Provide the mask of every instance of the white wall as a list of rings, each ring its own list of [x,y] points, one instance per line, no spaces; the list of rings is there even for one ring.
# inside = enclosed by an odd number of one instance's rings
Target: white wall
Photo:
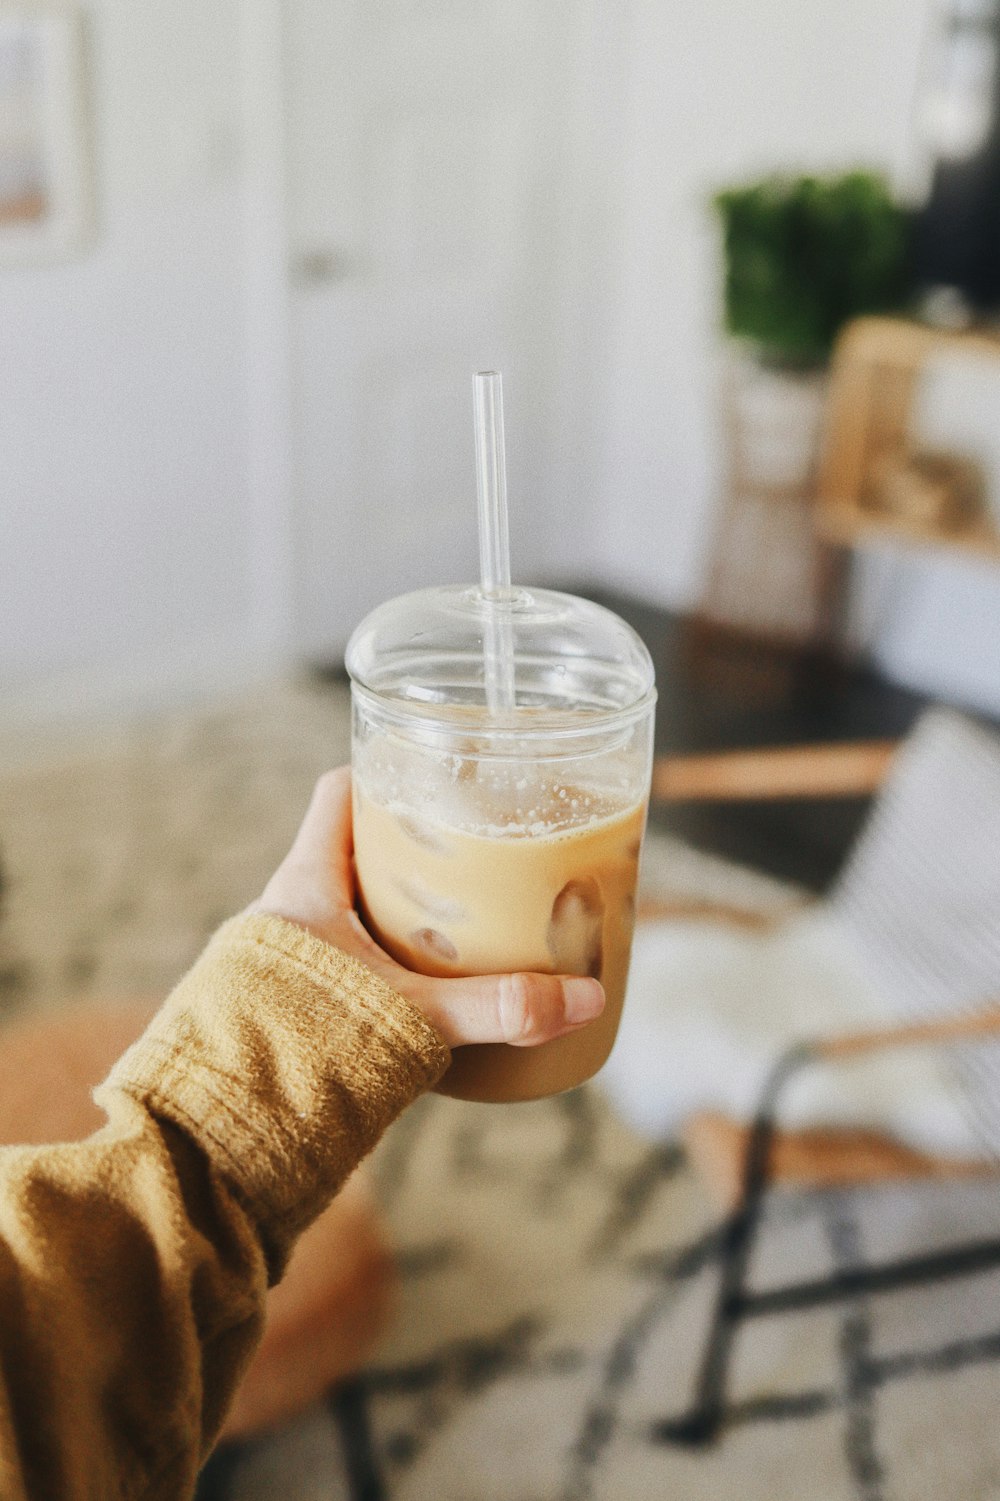
[[[852,608],[854,638],[867,645],[880,668],[892,678],[931,695],[997,717],[1000,713],[1000,571],[996,564],[953,555],[933,557],[922,550],[905,556],[880,549],[857,556],[855,566]]]
[[[0,676],[6,698],[56,710],[63,699],[81,707],[162,695],[197,682],[226,681],[247,670],[263,634],[254,600],[259,532],[254,532],[248,446],[244,143],[240,17],[235,1],[207,7],[192,0],[138,9],[126,0],[95,0],[88,15],[98,225],[92,246],[69,263],[4,273],[0,279],[0,421],[3,458],[0,509]]]
[[[143,700],[248,674],[284,656],[294,579],[289,571],[290,493],[282,182],[281,0],[228,0],[208,8],[187,0],[137,10],[122,0],[90,0],[99,228],[93,247],[72,263],[0,275],[0,696],[47,708]],[[715,376],[720,270],[707,196],[716,185],[776,166],[823,168],[868,161],[906,177],[921,38],[931,0],[764,0],[745,7],[726,0],[583,0],[593,19],[592,56],[575,105],[579,176],[569,196],[561,367],[566,377],[552,418],[560,434],[538,547],[565,578],[583,573],[677,608],[696,600],[719,480]],[[885,667],[905,680],[1000,711],[1000,584],[981,566],[875,562],[859,570],[859,621]]]

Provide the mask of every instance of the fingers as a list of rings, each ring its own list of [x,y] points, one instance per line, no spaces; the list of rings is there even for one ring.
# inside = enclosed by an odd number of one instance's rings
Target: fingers
[[[317,781],[310,804],[290,850],[268,883],[260,899],[247,910],[279,914],[316,933],[327,941],[333,941],[333,927],[341,914],[353,907],[354,893],[352,863],[353,845],[351,827],[351,784],[349,768],[344,767],[325,774]]]
[[[350,767],[342,766],[321,776],[315,785],[309,806],[288,856],[304,866],[334,864],[349,873],[353,847]]]
[[[321,776],[289,854],[269,882],[261,898],[249,910],[273,912],[301,925],[365,962],[417,1006],[450,1046],[495,1042],[519,1046],[533,1046],[572,1031],[592,1021],[604,1008],[604,991],[595,979],[526,973],[450,979],[425,977],[404,969],[383,952],[363,928],[353,909],[354,889],[350,768],[342,767]]]
[[[412,976],[405,992],[452,1047],[472,1043],[500,1042],[516,1046],[533,1046],[572,1031],[595,1019],[604,1008],[604,992],[598,981],[588,978],[562,977],[531,973],[443,980]]]

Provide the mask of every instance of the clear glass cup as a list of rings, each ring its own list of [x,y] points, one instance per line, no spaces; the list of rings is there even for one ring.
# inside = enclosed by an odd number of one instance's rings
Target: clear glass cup
[[[483,1044],[459,1048],[439,1090],[462,1098],[487,1101],[527,1100],[561,1092],[592,1077],[609,1055],[619,1023],[630,957],[636,881],[649,794],[655,693],[650,655],[632,629],[608,610],[572,596],[534,589],[507,590],[499,602],[476,588],[457,586],[409,594],[379,607],[358,627],[348,647],[347,664],[352,681],[355,856],[362,918],[379,943],[408,967],[438,976],[525,971],[595,975],[603,983],[608,1001],[601,1018],[570,1035],[533,1048]],[[516,707],[500,712],[488,708],[483,647],[499,627],[514,661]]]

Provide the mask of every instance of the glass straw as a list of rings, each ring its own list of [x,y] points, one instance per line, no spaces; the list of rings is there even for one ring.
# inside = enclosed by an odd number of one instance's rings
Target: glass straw
[[[511,587],[502,390],[502,377],[498,371],[477,372],[473,380],[476,448],[481,590],[486,606],[486,622],[484,634],[484,674],[487,706],[491,714],[512,710],[515,706],[514,658],[509,606]]]

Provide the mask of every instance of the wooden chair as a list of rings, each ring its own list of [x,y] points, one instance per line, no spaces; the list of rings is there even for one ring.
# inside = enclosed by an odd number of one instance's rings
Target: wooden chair
[[[653,771],[652,796],[654,804],[861,796],[877,793],[883,786],[899,750],[900,741],[874,740],[657,758]],[[977,1176],[998,1170],[992,1162],[924,1153],[872,1130],[815,1129],[788,1132],[773,1121],[769,1134],[767,1176],[770,1183],[804,1186],[842,1185],[916,1177]],[[812,1040],[799,1062],[822,1068],[900,1048],[941,1046],[1000,1035],[1000,993],[995,1006],[985,1003],[969,1013]],[[688,1118],[683,1135],[693,1163],[720,1206],[731,1208],[742,1195],[753,1134],[752,1124],[717,1111],[701,1111]],[[652,899],[639,906],[640,922],[696,916],[754,929],[781,924],[785,914],[770,917],[732,907]]]
[[[957,1159],[916,1151],[878,1132],[855,1130],[784,1131],[779,1121],[786,1087],[806,1068],[830,1068],[893,1049],[958,1046],[994,1042],[1000,1035],[1000,993],[963,1012],[803,1041],[776,1058],[752,1120],[739,1121],[717,1112],[693,1115],[684,1135],[692,1161],[724,1212],[716,1231],[718,1281],[689,1405],[653,1425],[652,1436],[664,1444],[690,1449],[712,1445],[725,1433],[730,1375],[738,1336],[745,1325],[770,1312],[797,1313],[864,1296],[930,1285],[1000,1267],[1000,1240],[977,1239],[803,1281],[757,1290],[749,1271],[768,1193],[773,1186],[812,1188],[998,1173],[1000,1158]],[[893,742],[878,742],[665,759],[657,762],[653,783],[656,800],[732,800],[747,797],[841,796],[880,792],[899,750]],[[993,932],[991,954],[1000,956],[999,930]],[[645,915],[670,917],[669,903]]]

